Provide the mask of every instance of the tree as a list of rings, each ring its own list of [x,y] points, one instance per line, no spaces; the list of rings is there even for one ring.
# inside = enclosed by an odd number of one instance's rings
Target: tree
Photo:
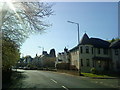
[[[0,3],[0,7],[3,9],[0,8],[0,36],[1,34],[2,32],[2,35],[0,39],[1,41],[1,38],[3,42],[2,47],[2,53],[3,69],[7,69],[11,68],[11,66],[15,64],[19,57],[19,52],[20,46],[28,36],[32,33],[38,32],[42,33],[46,28],[50,26],[51,25],[45,22],[45,18],[48,17],[53,14],[52,7],[53,6],[47,3],[37,2],[11,2],[7,1],[3,3]]]
[[[112,43],[118,40],[120,40],[119,38],[111,38],[113,39],[108,41],[111,43]]]
[[[16,45],[14,41],[13,41],[8,38],[3,38],[2,41],[2,70],[3,70],[7,71],[11,69],[12,66],[16,64],[17,60],[19,60],[20,56],[19,49],[17,45]]]
[[[48,17],[53,14],[52,5],[48,4],[49,3],[35,2],[9,2],[9,1],[5,3],[0,4],[2,5],[2,9],[1,9],[0,13],[2,13],[1,18],[0,18],[2,22],[0,24],[0,30],[2,30],[3,36],[3,37],[7,37],[11,39],[12,41],[16,42],[16,44],[20,45],[24,42],[25,38],[27,38],[31,33],[40,32],[40,33],[44,31],[46,28],[50,26],[51,25],[45,22],[45,18]]]
[[[110,42],[111,42],[111,43],[115,41],[114,37]]]

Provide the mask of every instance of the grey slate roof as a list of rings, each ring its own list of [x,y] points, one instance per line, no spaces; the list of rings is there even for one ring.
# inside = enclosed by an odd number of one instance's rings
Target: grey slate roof
[[[83,36],[79,45],[92,45],[97,48],[109,48],[110,44],[110,42],[97,38],[89,38],[87,34],[85,33]],[[76,49],[78,49],[78,45],[76,46],[69,51],[72,51]],[[120,46],[120,41],[119,43],[119,48]],[[116,46],[116,45],[115,44],[115,46]]]
[[[78,45],[76,46],[68,51],[71,51],[69,52],[76,50],[74,49],[78,49]]]
[[[109,48],[110,43],[107,41],[97,38],[90,38],[91,45],[95,46],[93,47],[102,48]]]
[[[97,38],[89,38],[87,34],[86,33],[82,36],[84,37],[81,39],[80,45],[93,45],[94,47],[101,48],[109,48],[110,43],[107,41]]]
[[[114,42],[110,44],[110,48],[115,48],[115,49],[119,48],[120,50],[120,40],[116,40],[118,41],[114,41]]]
[[[90,40],[87,34],[85,33],[82,38],[80,44],[82,45],[91,44],[90,41]]]

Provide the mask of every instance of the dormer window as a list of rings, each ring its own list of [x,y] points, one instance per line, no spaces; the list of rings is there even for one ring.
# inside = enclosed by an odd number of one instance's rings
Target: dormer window
[[[90,47],[86,46],[86,53],[89,53],[89,48]]]

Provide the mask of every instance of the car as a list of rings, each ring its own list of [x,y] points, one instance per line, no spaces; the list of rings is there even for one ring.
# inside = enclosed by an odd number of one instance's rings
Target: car
[[[30,67],[25,67],[22,69],[26,70],[30,70]]]
[[[18,67],[18,69],[23,69],[23,67]]]

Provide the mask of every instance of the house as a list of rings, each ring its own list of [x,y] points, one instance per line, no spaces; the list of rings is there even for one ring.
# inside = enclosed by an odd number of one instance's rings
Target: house
[[[69,53],[67,48],[65,46],[64,50],[65,51],[57,54],[56,64],[59,63],[69,63],[69,59],[68,55]]]
[[[120,40],[118,40],[116,41],[110,44],[112,45],[110,45],[111,53],[112,65],[112,69],[113,71],[117,71],[118,72],[119,71],[120,73]]]
[[[28,56],[25,56],[23,62],[27,64],[28,64],[32,62],[32,57],[30,55],[26,55]]]
[[[118,64],[115,62],[119,62],[120,60],[118,60],[120,56],[120,54],[118,55],[117,56],[113,53],[116,52],[118,54],[119,51],[120,53],[120,42],[118,41],[113,44],[110,43],[110,42],[97,38],[89,38],[87,34],[85,33],[82,38],[80,44],[70,50],[69,49],[70,57],[71,65],[75,65],[77,69],[81,69],[82,72],[90,72],[90,69],[94,67],[99,71],[117,70],[115,67],[120,65],[116,65]],[[115,64],[113,67],[113,63]],[[117,42],[117,46],[116,44]],[[113,68],[114,66],[114,70]]]
[[[33,59],[31,63],[32,66],[38,68],[42,67],[41,66],[41,55],[38,56],[37,53],[36,55]]]
[[[33,59],[30,55],[27,55],[27,56],[20,58],[20,59],[16,65],[18,68],[26,67],[27,65],[32,63]]]
[[[39,69],[44,68],[50,68],[48,67],[52,68],[50,67],[55,68],[55,62],[56,58],[55,49],[51,49],[49,54],[48,55],[47,51],[43,51],[41,56],[40,54],[39,57],[36,53],[36,55],[33,59],[32,57],[28,55],[20,59],[18,63],[19,64],[18,67],[20,66],[21,67],[29,67],[33,69],[34,67],[34,69],[38,69],[41,68]]]
[[[47,51],[43,51],[43,52],[40,59],[41,59],[41,66],[45,68],[51,67],[55,67],[55,59],[56,61],[55,49],[51,49],[49,54],[48,55]]]
[[[55,67],[58,69],[69,69],[70,62],[70,58],[68,49],[65,47],[64,50],[64,52],[58,53],[57,56],[55,64]]]

